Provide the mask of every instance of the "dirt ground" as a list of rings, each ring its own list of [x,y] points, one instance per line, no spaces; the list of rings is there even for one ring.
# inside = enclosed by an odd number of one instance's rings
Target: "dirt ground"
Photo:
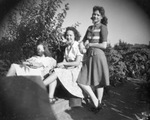
[[[68,93],[62,89],[57,89],[56,92],[58,99],[55,104],[49,104],[49,102],[46,89],[42,89],[46,87],[42,84],[41,80],[39,80],[39,84],[35,84],[33,81],[25,79],[26,78],[18,77],[16,80],[16,77],[12,77],[14,78],[9,78],[1,80],[1,86],[0,88],[3,88],[0,92],[1,97],[0,104],[0,120],[8,120],[6,115],[10,114],[10,118],[14,118],[11,120],[23,120],[19,117],[24,118],[31,117],[35,119],[37,120],[41,120],[40,118],[38,119],[39,113],[43,112],[45,109],[46,115],[52,118],[50,120],[145,120],[139,118],[143,117],[141,115],[142,112],[146,112],[150,113],[150,105],[148,105],[148,103],[139,100],[137,94],[137,86],[131,82],[129,81],[120,85],[116,87],[112,87],[112,85],[109,89],[109,94],[104,94],[103,101],[106,105],[103,109],[96,114],[90,111],[89,110],[89,106],[83,102],[82,106],[81,107],[71,108],[69,106],[69,102],[67,98],[68,97]],[[30,114],[32,113],[37,115],[36,119],[35,116],[29,116],[28,113]],[[15,119],[14,116],[14,111],[12,110],[16,110],[15,115],[16,113],[17,118]],[[23,119],[26,120],[31,120],[29,119]],[[43,119],[45,120],[49,120],[50,119]],[[22,111],[17,111],[19,110],[24,110]],[[26,98],[27,99],[22,99],[22,98]],[[25,110],[29,110],[30,111],[25,111]],[[59,88],[61,88],[60,85]],[[139,119],[137,117],[138,115]],[[38,86],[41,85],[40,87]],[[50,110],[49,108],[50,105]],[[49,110],[51,111],[46,111]]]
[[[136,87],[133,83],[129,82],[126,83],[118,87],[111,87],[109,91],[109,94],[106,94],[103,99],[103,100],[106,105],[101,111],[96,114],[88,110],[87,104],[86,106],[84,103],[82,107],[74,108],[65,107],[62,105],[65,103],[63,103],[56,109],[53,110],[56,111],[60,108],[64,107],[64,109],[63,111],[59,112],[56,113],[55,116],[57,120],[138,120],[136,116],[137,116],[141,117],[141,113],[145,111],[148,111],[149,113],[149,107],[147,103],[143,102],[138,100],[136,91]]]

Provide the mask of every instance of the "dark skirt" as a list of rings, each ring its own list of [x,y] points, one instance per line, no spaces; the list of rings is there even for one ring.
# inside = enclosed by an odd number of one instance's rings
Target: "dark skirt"
[[[102,87],[107,86],[110,84],[109,77],[109,71],[106,57],[104,51],[98,48],[90,48],[87,52],[84,57],[83,64],[82,68],[80,74],[79,72],[78,81],[76,81],[80,84],[82,84],[86,85]]]

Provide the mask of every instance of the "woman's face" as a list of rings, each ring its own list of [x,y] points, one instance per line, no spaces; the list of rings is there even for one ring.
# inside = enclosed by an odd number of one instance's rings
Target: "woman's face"
[[[68,30],[66,34],[66,38],[68,42],[69,45],[72,45],[73,44],[75,40],[75,36],[73,31],[72,30]]]
[[[92,19],[94,24],[100,23],[100,22],[102,18],[101,14],[100,14],[99,10],[95,10],[97,11],[94,11],[92,15]]]
[[[41,44],[37,46],[37,53],[40,57],[41,56],[44,54],[44,49],[43,44],[42,46]]]

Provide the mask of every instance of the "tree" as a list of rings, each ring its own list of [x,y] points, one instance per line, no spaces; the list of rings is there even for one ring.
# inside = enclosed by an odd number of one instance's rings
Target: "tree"
[[[23,48],[26,48],[27,51],[29,47],[31,51],[31,46],[34,46],[39,38],[41,38],[48,43],[50,49],[54,55],[55,56],[56,51],[60,49],[61,40],[62,34],[62,24],[67,13],[66,11],[69,10],[68,5],[69,4],[65,4],[65,8],[61,10],[63,11],[62,12],[58,12],[58,10],[61,6],[62,2],[61,0],[41,0],[41,2],[32,9],[31,10],[26,12],[22,18],[20,24],[18,28],[18,41],[20,41],[20,39],[24,38],[24,40],[21,44],[21,46],[23,42]]]
[[[132,45],[123,41],[120,39],[118,45],[117,43],[114,47],[115,50],[123,50],[127,51]]]
[[[67,10],[69,10],[69,5],[68,3],[66,4],[65,5],[61,12],[59,12],[57,11],[61,8],[62,2],[62,0],[42,0],[37,3],[37,1],[35,0],[25,0],[20,3],[18,7],[14,8],[14,10],[9,14],[8,18],[9,18],[7,27],[7,31],[4,37],[14,42],[18,45],[18,48],[22,48],[21,50],[24,54],[26,53],[30,53],[29,51],[35,50],[33,46],[35,46],[37,41],[42,38],[43,40],[48,42],[49,47],[51,51],[56,52],[56,50],[60,49],[61,40],[62,34],[62,24],[67,14]],[[25,55],[27,57],[31,55]]]
[[[62,55],[65,46],[61,43],[61,39],[63,34],[62,25],[63,22],[67,14],[67,10],[69,10],[69,5],[70,4],[66,3],[63,4],[64,0],[39,0],[38,2],[35,0],[25,0],[21,2],[20,1],[19,5],[14,8],[13,9],[9,14],[7,18],[9,18],[7,22],[7,27],[2,27],[5,28],[7,34],[4,34],[3,39],[3,41],[1,37],[1,43],[5,40],[5,47],[3,47],[4,44],[0,44],[1,51],[0,52],[0,56],[6,56],[0,58],[0,61],[8,60],[11,61],[7,63],[18,62],[31,56],[35,53],[35,49],[36,45],[39,40],[42,40],[47,42],[50,50],[53,54],[53,57],[57,58],[57,59],[62,60],[59,58],[62,58],[63,54]],[[62,56],[58,58],[58,54]]]

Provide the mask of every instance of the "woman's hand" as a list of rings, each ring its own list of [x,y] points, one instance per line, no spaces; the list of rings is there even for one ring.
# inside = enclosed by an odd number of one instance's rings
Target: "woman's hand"
[[[44,65],[41,63],[35,62],[30,63],[33,65],[29,66],[34,69],[35,69],[43,67],[44,69]]]
[[[107,42],[102,42],[104,43],[88,43],[90,44],[86,47],[90,47],[102,49],[106,49],[107,45]]]
[[[64,63],[62,62],[57,64],[57,68],[63,68],[64,67]]]
[[[87,43],[85,46],[85,47],[87,50],[90,46],[91,48],[91,43]]]
[[[86,53],[86,49],[82,41],[79,45],[79,49],[82,54]]]
[[[28,62],[29,61],[26,61],[22,62],[22,65],[25,66],[32,66],[32,63]]]

